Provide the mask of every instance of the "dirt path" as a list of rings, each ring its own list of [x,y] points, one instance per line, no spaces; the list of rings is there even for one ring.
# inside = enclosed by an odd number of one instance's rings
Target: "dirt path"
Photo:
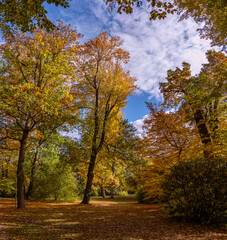
[[[179,240],[177,239],[191,240],[208,239],[206,240],[226,239],[227,235],[225,230],[191,223],[180,222],[169,218],[160,211],[158,205],[142,205],[134,203],[124,203],[96,201],[91,205],[87,206],[76,203],[63,203],[57,204],[53,203],[27,202],[27,208],[23,211],[14,209],[13,201],[9,200],[0,200],[5,207],[0,209],[0,212],[4,213],[3,219],[9,228],[7,228],[9,240],[13,239],[28,240],[33,239],[38,240],[56,239],[54,240],[69,239],[90,240],[97,239],[115,239],[132,240],[147,239]]]

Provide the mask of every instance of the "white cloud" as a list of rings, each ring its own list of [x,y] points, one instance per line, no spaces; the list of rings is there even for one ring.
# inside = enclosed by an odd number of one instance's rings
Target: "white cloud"
[[[149,116],[147,115],[146,115],[141,119],[139,119],[131,123],[133,124],[133,125],[137,130],[139,134],[140,135],[143,131],[142,127],[145,119]]]
[[[206,62],[205,51],[209,49],[209,41],[201,40],[197,31],[198,25],[191,19],[178,22],[178,16],[169,16],[164,20],[158,20],[153,22],[149,21],[148,13],[140,9],[136,9],[133,15],[128,15],[124,14],[120,15],[116,15],[113,20],[112,25],[110,28],[112,35],[117,35],[121,37],[125,49],[130,52],[131,60],[128,68],[135,77],[137,77],[140,90],[150,93],[152,97],[160,98],[159,85],[159,81],[165,81],[166,75],[168,69],[173,69],[177,66],[181,66],[182,61],[190,62],[193,74],[198,73],[201,67],[201,64]]]
[[[63,18],[65,23],[69,23],[73,26],[75,25],[80,33],[84,34],[86,40],[98,36],[100,32],[108,30],[112,36],[120,36],[123,43],[124,49],[130,52],[131,58],[128,68],[133,76],[137,77],[139,89],[148,93],[153,97],[160,98],[159,81],[165,81],[166,75],[168,69],[173,69],[178,66],[184,61],[191,63],[193,74],[198,73],[201,67],[201,64],[206,62],[205,53],[210,47],[210,42],[200,38],[199,34],[196,30],[199,26],[191,19],[178,22],[179,17],[170,15],[164,20],[149,21],[149,10],[142,8],[135,8],[134,13],[130,15],[123,14],[119,14],[115,11],[111,14],[107,11],[106,6],[103,0],[85,0],[81,1],[73,0],[70,3],[70,8],[66,9],[59,8],[59,18]]]
[[[106,7],[103,0],[85,0],[81,1],[73,0],[70,3],[70,8],[58,10],[57,16],[65,22],[77,27],[78,31],[83,34],[85,40],[96,37],[102,32],[107,30],[113,36],[120,36],[123,43],[123,48],[130,52],[131,60],[127,67],[130,71],[132,76],[134,76],[138,79],[137,83],[139,88],[138,93],[145,92],[150,94],[150,98],[154,97],[158,100],[162,99],[159,89],[159,82],[165,81],[168,69],[173,69],[178,66],[180,68],[183,61],[190,62],[193,75],[199,72],[202,64],[207,62],[205,57],[205,53],[210,47],[210,41],[200,39],[199,34],[196,30],[199,26],[191,18],[178,22],[179,17],[170,15],[164,20],[150,21],[148,10],[140,8],[136,8],[133,14],[129,15],[123,14],[119,14],[115,11],[111,14],[107,12]],[[141,131],[142,118],[134,122],[134,125]]]

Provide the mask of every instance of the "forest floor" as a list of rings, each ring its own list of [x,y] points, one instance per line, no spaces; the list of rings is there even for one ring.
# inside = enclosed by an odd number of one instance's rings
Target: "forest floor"
[[[26,210],[15,210],[15,203],[13,199],[0,199],[0,240],[12,240],[16,239],[21,240],[71,240],[75,239],[84,240],[105,240],[110,239],[128,240],[151,239],[176,240],[180,239],[189,240],[200,240],[205,239],[210,240],[223,239],[227,239],[227,233],[224,229],[201,225],[193,223],[179,221],[168,217],[160,211],[158,205],[140,204],[136,203],[135,199],[131,197],[121,197],[113,200],[107,199],[95,198],[91,201],[91,205],[83,205],[78,202],[74,203],[48,203],[33,201],[26,201]]]

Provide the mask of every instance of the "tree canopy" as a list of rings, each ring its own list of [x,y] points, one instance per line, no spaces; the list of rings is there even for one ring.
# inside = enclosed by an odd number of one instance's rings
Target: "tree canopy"
[[[24,0],[3,0],[0,4],[0,29],[4,31],[9,31],[9,29],[14,27],[19,28],[22,32],[31,31],[37,26],[43,28],[49,29],[53,28],[54,24],[46,17],[47,12],[43,5],[44,3],[51,4],[55,4],[56,6],[69,7],[69,0],[34,0],[30,1]]]
[[[71,115],[72,110],[77,111],[73,106],[73,95],[70,91],[70,84],[73,80],[72,64],[71,64],[73,53],[76,47],[78,37],[77,32],[59,22],[58,27],[49,32],[44,29],[36,28],[32,34],[16,33],[7,37],[5,43],[1,45],[0,50],[2,61],[2,65],[0,81],[0,103],[1,123],[0,136],[4,139],[11,139],[19,142],[20,144],[18,159],[17,177],[18,207],[24,208],[24,172],[23,168],[27,144],[29,137],[42,138],[43,131],[42,130],[50,126],[53,122],[59,124],[64,123]]]

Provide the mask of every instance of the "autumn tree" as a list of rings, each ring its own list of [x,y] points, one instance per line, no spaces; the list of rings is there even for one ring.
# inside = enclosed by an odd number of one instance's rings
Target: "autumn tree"
[[[225,101],[226,91],[226,70],[227,58],[222,52],[208,51],[207,56],[209,63],[203,65],[200,73],[195,76],[191,76],[190,65],[187,63],[183,63],[183,69],[177,68],[175,70],[168,70],[167,82],[163,83],[160,83],[160,89],[163,94],[164,100],[165,107],[180,107],[185,110],[188,118],[195,122],[201,141],[204,146],[204,157],[208,158],[215,154],[212,149],[217,143],[222,144],[218,140],[219,118],[224,114],[226,105]]]
[[[132,179],[135,177],[134,172],[134,168],[140,166],[141,162],[136,150],[138,146],[138,138],[135,127],[125,119],[118,119],[118,124],[119,125],[115,124],[114,131],[108,131],[108,141],[105,142],[101,152],[99,153],[95,170],[94,175],[94,185],[98,186],[99,190],[101,187],[101,194],[104,198],[106,189],[110,194],[110,198],[114,198],[115,193],[127,192],[128,188],[128,178]]]
[[[180,109],[167,110],[161,106],[157,106],[152,103],[147,103],[147,106],[150,112],[144,121],[143,127],[143,131],[141,139],[141,154],[148,164],[140,169],[139,178],[139,183],[146,193],[147,197],[151,197],[155,199],[159,198],[162,194],[162,190],[160,187],[162,181],[165,175],[169,171],[170,167],[178,163],[183,160],[189,159],[194,156],[197,156],[202,150],[198,134],[194,125],[189,123],[185,117],[184,111]]]
[[[65,8],[69,7],[69,0],[34,0],[30,1],[24,0],[5,0],[0,2],[0,28],[3,32],[7,32],[12,28],[19,28],[23,32],[30,31],[34,30],[36,26],[43,28],[50,29],[54,27],[54,25],[47,17],[47,12],[43,5],[44,3],[51,4],[55,4],[55,6],[61,6]]]
[[[179,110],[174,109],[169,111],[161,107],[158,107],[151,103],[147,103],[147,106],[150,112],[146,119],[144,120],[143,129],[142,139],[144,152],[147,156],[154,157],[159,159],[166,159],[166,165],[169,157],[179,161],[187,155],[190,147],[192,146],[195,141],[197,146],[199,144],[196,142],[197,134],[195,127],[186,120],[184,112],[181,109]]]
[[[202,37],[208,39],[212,39],[212,46],[217,45],[225,48],[226,44],[227,15],[227,4],[225,0],[219,0],[215,1],[211,0],[188,0],[184,1],[176,0],[172,1],[158,0],[147,0],[146,3],[147,6],[150,11],[150,20],[161,19],[166,18],[168,14],[174,14],[176,13],[180,15],[180,20],[185,19],[191,17],[198,23],[202,22],[204,25],[202,28],[198,29]],[[116,5],[119,13],[125,12],[130,15],[133,11],[134,7],[141,7],[144,2],[140,0],[124,0],[120,1],[116,0],[104,0],[112,10]]]
[[[15,35],[11,35],[7,38],[5,43],[1,45],[0,49],[3,67],[1,72],[0,83],[0,109],[2,128],[5,132],[5,136],[10,139],[13,139],[20,142],[17,172],[17,208],[25,208],[24,193],[24,164],[27,142],[32,133],[39,134],[39,127],[48,125],[53,122],[64,122],[70,115],[73,108],[73,97],[70,91],[70,85],[73,79],[72,67],[70,63],[72,59],[72,54],[75,50],[77,43],[78,34],[68,26],[64,26],[60,22],[57,28],[48,32],[44,29],[35,29],[32,34],[15,33]]]
[[[108,151],[110,162],[109,160],[109,165],[112,172],[113,178],[111,185],[111,198],[114,198],[114,195],[116,186],[114,177],[117,175],[120,182],[127,182],[127,177],[125,173],[126,171],[130,177],[134,177],[134,169],[142,164],[142,162],[138,152],[139,146],[139,138],[136,134],[137,129],[132,125],[134,124],[129,123],[127,119],[121,119],[119,131],[116,137],[111,139],[111,140],[106,147]]]
[[[114,119],[118,118],[122,108],[124,107],[127,101],[127,97],[134,91],[135,87],[134,83],[135,79],[130,76],[129,72],[124,71],[122,67],[122,63],[127,63],[129,59],[129,54],[121,48],[122,43],[118,37],[109,37],[106,32],[100,34],[100,36],[87,42],[81,47],[79,60],[76,63],[76,68],[79,73],[80,82],[76,87],[79,91],[83,93],[82,101],[85,103],[85,108],[81,126],[81,134],[83,138],[86,138],[87,146],[87,151],[89,151],[89,165],[87,177],[87,181],[84,196],[82,203],[89,204],[90,195],[96,162],[97,157],[103,146],[104,142],[108,142],[108,131],[113,130],[112,125]]]

